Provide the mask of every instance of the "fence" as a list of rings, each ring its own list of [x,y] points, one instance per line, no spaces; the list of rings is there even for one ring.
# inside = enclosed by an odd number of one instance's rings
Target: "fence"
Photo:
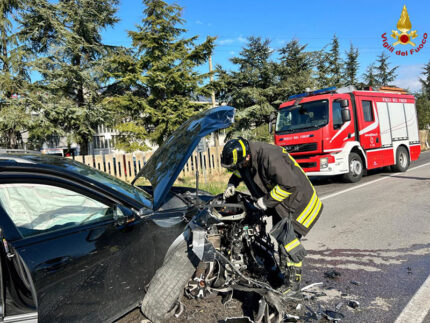
[[[420,130],[419,133],[420,138],[421,150],[425,150],[429,149],[429,144],[428,140],[429,136],[429,130]]]
[[[101,155],[82,155],[73,157],[75,160],[109,174],[125,181],[131,181],[143,167],[152,155],[153,152],[136,152],[136,153]],[[179,176],[180,177],[191,176],[195,175],[196,170],[205,170],[206,174],[213,175],[222,173],[225,170],[221,167],[220,158],[220,152],[222,151],[222,147],[219,148],[218,153],[215,147],[211,147],[201,153],[194,152],[185,165]]]

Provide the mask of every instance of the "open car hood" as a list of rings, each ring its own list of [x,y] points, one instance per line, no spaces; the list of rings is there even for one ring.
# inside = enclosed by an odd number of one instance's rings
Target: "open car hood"
[[[179,127],[156,151],[137,175],[132,184],[141,176],[146,178],[151,182],[153,190],[153,209],[156,210],[161,206],[171,187],[201,139],[214,131],[228,127],[234,122],[234,107],[222,106],[207,110],[192,117]]]

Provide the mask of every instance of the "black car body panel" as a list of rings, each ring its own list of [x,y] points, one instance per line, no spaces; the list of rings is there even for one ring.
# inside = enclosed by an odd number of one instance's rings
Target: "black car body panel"
[[[156,270],[162,263],[165,253],[173,241],[183,232],[187,218],[191,218],[195,212],[194,206],[183,204],[176,208],[146,214],[145,218],[133,217],[131,209],[134,205],[142,207],[139,203],[121,198],[110,199],[105,190],[93,185],[86,187],[79,181],[72,181],[73,174],[64,175],[60,178],[46,170],[41,174],[37,166],[31,173],[27,164],[24,173],[19,173],[16,164],[12,169],[2,169],[0,183],[44,183],[64,187],[64,182],[91,197],[98,195],[98,199],[107,203],[122,205],[123,211],[128,209],[130,220],[120,225],[113,219],[92,224],[44,233],[39,235],[23,238],[2,207],[0,207],[0,224],[11,253],[15,257],[5,260],[11,269],[16,272],[24,264],[30,277],[26,277],[25,272],[21,271],[21,280],[31,281],[37,298],[33,303],[29,301],[19,306],[27,305],[29,309],[37,307],[40,321],[86,321],[90,322],[109,321],[122,315],[126,310],[137,306],[144,294],[144,286],[148,284]],[[31,287],[26,293],[31,295]]]
[[[174,240],[183,233],[188,221],[197,214],[195,189],[171,187],[201,137],[215,130],[227,127],[233,122],[234,109],[230,107],[220,107],[206,111],[187,122],[155,153],[141,173],[151,181],[152,187],[134,187],[80,163],[60,157],[30,154],[0,154],[0,187],[25,185],[42,186],[64,190],[95,201],[112,211],[113,216],[87,223],[37,230],[20,227],[12,220],[0,198],[0,231],[3,242],[0,252],[3,273],[1,279],[5,283],[6,313],[13,314],[37,313],[39,321],[69,322],[73,321],[86,322],[112,321],[138,305],[145,293],[144,289],[162,263],[165,255]],[[209,194],[199,192],[199,200],[210,200]]]
[[[227,106],[223,106],[207,110],[190,118],[173,133],[150,158],[147,163],[138,174],[133,182],[142,175],[149,180],[153,187],[153,207],[156,211],[162,204],[171,187],[201,139],[214,131],[229,127],[234,121],[234,116],[235,112],[234,108]]]

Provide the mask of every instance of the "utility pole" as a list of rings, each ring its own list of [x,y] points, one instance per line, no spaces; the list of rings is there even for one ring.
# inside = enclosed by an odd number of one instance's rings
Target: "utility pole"
[[[220,155],[219,148],[219,131],[215,131],[214,133],[214,137],[215,149],[217,157],[221,156]],[[209,65],[210,79],[210,83],[214,82],[213,81],[213,77],[212,72],[213,72],[212,59],[212,55],[210,55],[209,58]],[[212,107],[215,107],[216,105],[215,96],[215,92],[216,91],[212,90],[211,95]]]

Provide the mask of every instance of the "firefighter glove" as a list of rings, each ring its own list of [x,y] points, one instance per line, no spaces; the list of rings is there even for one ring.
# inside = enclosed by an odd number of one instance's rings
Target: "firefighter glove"
[[[231,197],[235,195],[235,187],[234,185],[229,183],[226,190],[225,191],[223,195],[223,198],[226,199]]]
[[[267,210],[267,206],[265,204],[263,200],[263,197],[261,197],[255,202],[254,203],[254,207],[258,209],[263,211]]]

